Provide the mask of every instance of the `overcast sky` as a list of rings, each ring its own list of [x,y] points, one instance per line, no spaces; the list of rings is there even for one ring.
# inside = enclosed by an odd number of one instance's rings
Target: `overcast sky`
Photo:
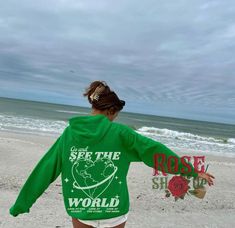
[[[220,122],[235,123],[235,1],[231,0],[208,1],[204,0],[147,0],[143,1],[131,0],[102,0],[96,1],[87,0],[81,1],[77,0],[13,1],[1,1],[0,16],[0,96],[68,104],[89,107],[88,101],[81,95],[92,80],[105,80],[121,99],[126,101],[125,111]]]

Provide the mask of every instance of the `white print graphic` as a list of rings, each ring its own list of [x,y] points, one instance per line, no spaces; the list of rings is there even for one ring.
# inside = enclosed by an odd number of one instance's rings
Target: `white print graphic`
[[[97,208],[104,207],[108,208],[113,207],[117,207],[119,204],[119,199],[116,197],[115,197],[108,200],[107,198],[101,198],[103,199],[98,198],[94,199],[86,198],[68,198],[69,203],[69,207],[81,207],[79,206],[86,207],[99,207]]]
[[[89,198],[93,200],[100,196],[109,186],[113,180],[114,176],[118,169],[111,160],[119,160],[120,152],[88,152],[88,147],[82,148],[77,149],[76,147],[71,147],[71,154],[69,160],[73,163],[71,171],[73,179],[73,188],[83,191]],[[96,158],[92,159],[93,155]]]

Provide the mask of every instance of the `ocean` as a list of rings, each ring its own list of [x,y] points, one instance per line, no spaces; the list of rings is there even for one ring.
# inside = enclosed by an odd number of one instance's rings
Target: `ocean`
[[[235,157],[235,125],[229,124],[192,120],[166,117],[126,112],[123,109],[115,121],[129,126],[141,134],[151,138],[164,144],[173,150],[183,151],[186,154],[189,150],[194,152],[195,154],[201,152],[230,157]],[[47,135],[60,135],[64,129],[68,124],[68,120],[75,116],[90,115],[91,109],[89,108],[74,106],[48,103],[24,100],[5,98],[0,97],[0,131],[36,134]]]

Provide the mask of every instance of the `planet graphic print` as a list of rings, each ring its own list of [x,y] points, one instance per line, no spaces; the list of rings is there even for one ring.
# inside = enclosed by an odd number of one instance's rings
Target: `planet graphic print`
[[[117,168],[109,158],[100,158],[93,161],[91,159],[81,158],[83,159],[79,159],[73,164],[72,169],[72,175],[74,179],[73,186],[75,188],[83,191],[86,195],[92,199],[94,199],[101,195],[109,186],[111,183],[116,172],[117,172]]]

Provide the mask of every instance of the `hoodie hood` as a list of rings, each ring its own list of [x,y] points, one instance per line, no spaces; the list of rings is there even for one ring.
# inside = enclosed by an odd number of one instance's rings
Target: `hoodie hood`
[[[70,119],[69,120],[69,127],[71,131],[72,135],[76,141],[80,139],[85,140],[90,143],[95,143],[101,141],[104,136],[107,132],[111,126],[111,121],[105,115],[101,114],[96,114],[98,115],[81,116],[77,116]]]

